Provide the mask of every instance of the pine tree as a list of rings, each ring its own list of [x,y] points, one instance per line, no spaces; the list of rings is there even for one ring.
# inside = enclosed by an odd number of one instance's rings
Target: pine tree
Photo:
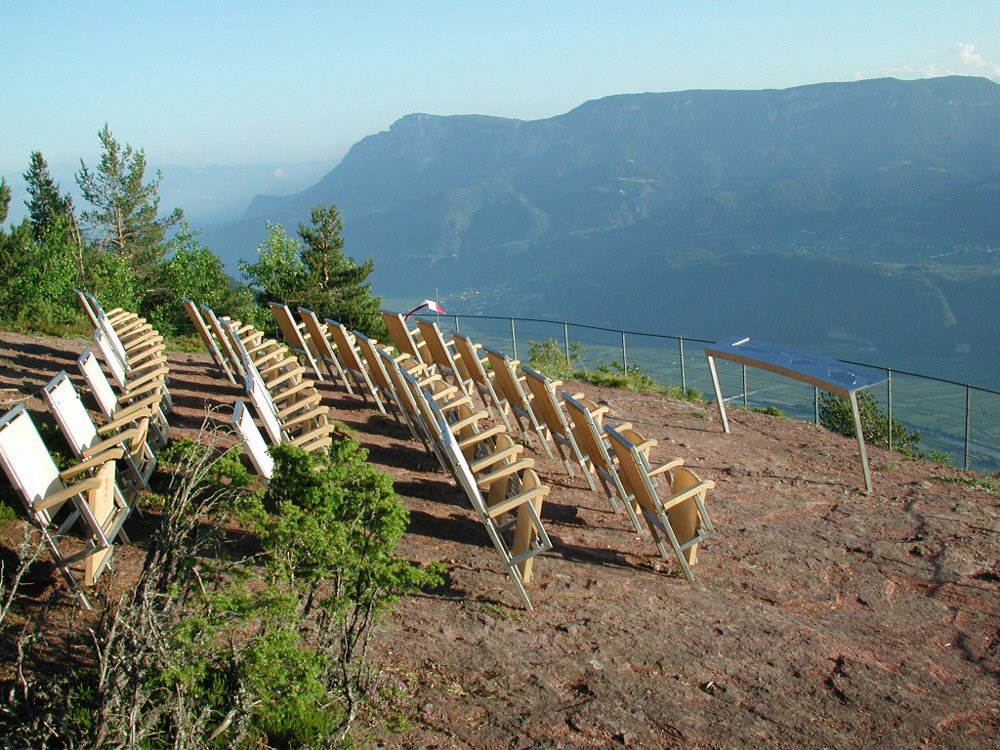
[[[95,208],[82,214],[83,222],[90,232],[96,251],[114,253],[129,265],[141,289],[155,272],[155,267],[169,249],[165,234],[184,218],[180,208],[165,217],[160,218],[158,189],[162,176],[158,170],[153,180],[145,183],[146,159],[143,149],[135,150],[130,144],[120,145],[106,124],[98,134],[103,151],[99,164],[93,171],[81,159],[81,168],[76,178],[84,197]]]
[[[0,224],[2,224],[7,218],[9,210],[9,205],[12,199],[12,194],[10,186],[7,184],[5,179],[0,178]]]
[[[370,258],[360,265],[343,252],[342,217],[336,205],[320,204],[312,207],[311,216],[312,226],[299,225],[298,232],[306,246],[301,254],[305,268],[307,297],[306,304],[319,314],[332,318],[376,337],[383,337],[385,332],[380,315],[381,297],[374,295],[369,278],[374,270],[374,259]]]
[[[60,191],[59,185],[55,183],[49,171],[48,165],[40,151],[32,151],[30,158],[30,164],[23,176],[29,197],[25,204],[29,211],[29,217],[36,239],[40,238],[53,223],[56,217],[61,216],[68,219],[68,223],[75,224],[72,199],[69,195],[63,196]]]

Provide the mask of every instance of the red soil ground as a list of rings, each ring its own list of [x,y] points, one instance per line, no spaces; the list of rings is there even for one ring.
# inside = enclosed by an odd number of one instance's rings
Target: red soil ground
[[[536,611],[522,611],[484,530],[449,475],[402,428],[333,384],[320,384],[333,411],[370,450],[372,462],[393,475],[411,521],[399,551],[413,561],[445,560],[448,582],[438,590],[403,600],[376,639],[375,658],[409,685],[414,718],[409,729],[370,742],[389,748],[750,747],[998,747],[1000,738],[1000,498],[953,481],[962,471],[872,448],[873,492],[863,492],[856,443],[805,423],[738,410],[731,413],[732,435],[723,434],[715,409],[653,396],[571,383],[658,442],[653,461],[679,455],[701,476],[717,483],[707,502],[719,535],[701,546],[694,585],[657,554],[648,536],[638,536],[580,476],[569,477],[558,462],[535,452],[542,479],[553,488],[542,515],[555,546],[537,561],[529,589]],[[45,413],[37,389],[62,368],[78,381],[75,359],[87,343],[1,333],[0,338],[0,410],[22,401],[37,414]],[[197,430],[207,405],[230,404],[242,395],[215,371],[207,354],[171,355],[175,435]],[[116,554],[120,576],[142,562],[141,548],[121,547]],[[54,572],[31,593],[39,599],[62,582]],[[2,533],[8,547],[18,534],[13,525]]]

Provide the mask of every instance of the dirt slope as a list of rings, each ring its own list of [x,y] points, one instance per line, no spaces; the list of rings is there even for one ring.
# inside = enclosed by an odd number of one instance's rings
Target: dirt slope
[[[330,383],[323,385],[329,404],[370,450],[373,462],[392,474],[412,518],[400,551],[413,560],[446,560],[449,580],[441,589],[403,601],[378,638],[377,657],[412,689],[413,726],[376,744],[398,748],[729,747],[997,747],[1000,735],[1000,499],[949,480],[958,471],[872,448],[874,492],[864,493],[855,443],[803,423],[737,410],[731,414],[732,435],[725,435],[712,408],[582,384],[569,386],[608,403],[612,414],[659,441],[652,458],[682,457],[699,474],[718,483],[708,505],[719,535],[702,546],[693,586],[657,555],[648,535],[639,537],[579,475],[568,477],[560,463],[536,453],[542,477],[553,489],[542,514],[556,547],[538,561],[529,590],[536,610],[522,611],[483,529],[454,484],[404,429]],[[42,413],[36,389],[62,368],[74,375],[83,340],[52,340],[1,333],[0,343],[0,410],[20,401]],[[205,354],[171,356],[176,432],[197,428],[207,404],[232,403],[241,393],[218,375]],[[118,556],[120,569],[142,557],[124,548]]]

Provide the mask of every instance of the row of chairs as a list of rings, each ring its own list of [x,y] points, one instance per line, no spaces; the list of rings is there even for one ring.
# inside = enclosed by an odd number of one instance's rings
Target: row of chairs
[[[301,307],[296,321],[287,306],[272,303],[271,308],[288,345],[287,357],[301,357],[305,365],[271,369],[275,379],[266,385],[269,392],[281,382],[298,395],[307,371],[323,378],[322,365],[332,379],[339,379],[347,392],[370,399],[376,408],[407,426],[413,436],[451,472],[483,522],[525,607],[532,606],[523,584],[531,579],[533,558],[552,546],[540,520],[541,502],[548,492],[533,469],[534,460],[518,456],[524,449],[502,428],[482,429],[478,423],[488,415],[473,409],[473,401],[458,387],[446,384],[438,372],[404,353],[397,354],[359,331],[349,332],[344,325],[329,318],[321,323],[312,311]],[[256,380],[253,344],[240,340],[245,333],[236,323],[217,316],[209,309],[185,299],[185,305],[206,346],[219,352],[212,355],[223,371],[248,373],[248,394],[253,395],[251,380]],[[232,421],[254,466],[267,478],[274,470],[267,450],[268,445],[245,404],[238,401]],[[257,417],[269,434],[267,413],[254,402]],[[503,535],[507,527],[513,527],[513,544],[508,546]],[[235,364],[225,353],[228,347],[240,358]],[[297,399],[285,408],[293,409]]]
[[[643,533],[639,518],[644,520],[659,553],[669,560],[672,551],[689,582],[695,580],[692,571],[698,544],[715,532],[704,501],[715,482],[702,480],[677,457],[655,467],[649,462],[650,451],[657,441],[645,439],[630,423],[603,424],[609,410],[586,399],[583,393],[556,392],[562,384],[526,366],[521,366],[499,350],[483,346],[487,357],[480,359],[476,346],[459,333],[452,333],[453,355],[434,321],[419,320],[415,332],[398,313],[383,312],[383,318],[397,347],[452,378],[467,393],[478,392],[487,406],[494,406],[509,428],[513,424],[505,415],[513,415],[513,423],[526,441],[533,437],[540,449],[552,458],[554,449],[570,477],[574,474],[572,463],[578,465],[592,491],[597,478],[615,513],[623,504],[637,533]]]
[[[94,296],[76,291],[82,306],[95,325],[94,343],[116,384],[110,383],[92,349],[87,347],[76,362],[107,422],[96,425],[67,373],[63,370],[44,386],[41,392],[77,462],[67,469],[59,470],[24,404],[17,405],[0,419],[0,463],[23,502],[29,522],[39,529],[59,571],[85,607],[91,607],[83,587],[93,585],[110,563],[116,539],[128,542],[123,526],[135,506],[135,495],[147,486],[157,462],[152,448],[165,446],[169,429],[166,414],[170,408],[166,361],[162,338],[147,322],[135,314],[119,309],[106,312]],[[79,524],[84,528],[83,548],[70,554],[66,541],[70,531]]]

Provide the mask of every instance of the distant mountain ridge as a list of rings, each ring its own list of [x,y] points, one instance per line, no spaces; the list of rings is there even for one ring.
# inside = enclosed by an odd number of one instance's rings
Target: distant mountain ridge
[[[705,269],[725,267],[713,298],[712,327],[730,333],[735,324],[756,326],[755,335],[782,334],[791,343],[820,345],[833,335],[813,324],[798,331],[746,308],[765,302],[772,311],[783,301],[781,290],[802,285],[803,273],[831,276],[840,295],[851,293],[850,277],[873,276],[868,289],[883,287],[887,306],[869,337],[876,351],[917,342],[904,328],[913,321],[902,308],[928,288],[945,289],[955,279],[934,276],[941,260],[975,269],[976,292],[958,285],[953,294],[994,294],[996,279],[980,271],[998,266],[989,249],[1000,244],[1000,88],[986,78],[952,77],[905,81],[890,78],[759,91],[694,91],[617,95],[585,103],[562,115],[534,122],[476,115],[409,115],[357,143],[334,169],[308,190],[282,198],[257,196],[242,220],[206,237],[209,245],[229,259],[251,256],[268,218],[293,228],[307,219],[311,203],[337,203],[343,212],[348,253],[376,259],[376,285],[386,295],[418,297],[433,287],[449,292],[513,283],[540,302],[532,315],[595,313],[594,302],[571,290],[573,281],[594,282],[602,319],[625,327],[640,313],[673,322],[668,332],[702,334],[707,317],[687,309],[679,272],[712,279]],[[922,326],[922,335],[948,350],[969,348],[968,339],[993,333],[980,323],[943,314]],[[833,298],[801,301],[824,310],[833,331],[854,330],[872,322]],[[767,266],[771,275],[745,290],[739,283],[752,268]],[[747,253],[781,258],[777,263],[747,260]],[[940,307],[940,293],[929,295],[928,315]]]
[[[884,79],[760,91],[698,91],[614,96],[586,103],[563,115],[533,122],[492,117],[409,115],[355,145],[341,163],[311,188],[286,198],[255,198],[245,218],[300,221],[313,203],[334,201],[342,208],[352,245],[379,258],[413,254],[429,258],[563,240],[582,233],[641,228],[675,241],[716,232],[823,232],[848,226],[863,234],[950,192],[996,182],[1000,172],[1000,85],[981,78],[951,77],[911,81]],[[991,240],[996,226],[986,221],[960,227],[969,238]],[[943,226],[934,233],[951,234],[952,227]]]

